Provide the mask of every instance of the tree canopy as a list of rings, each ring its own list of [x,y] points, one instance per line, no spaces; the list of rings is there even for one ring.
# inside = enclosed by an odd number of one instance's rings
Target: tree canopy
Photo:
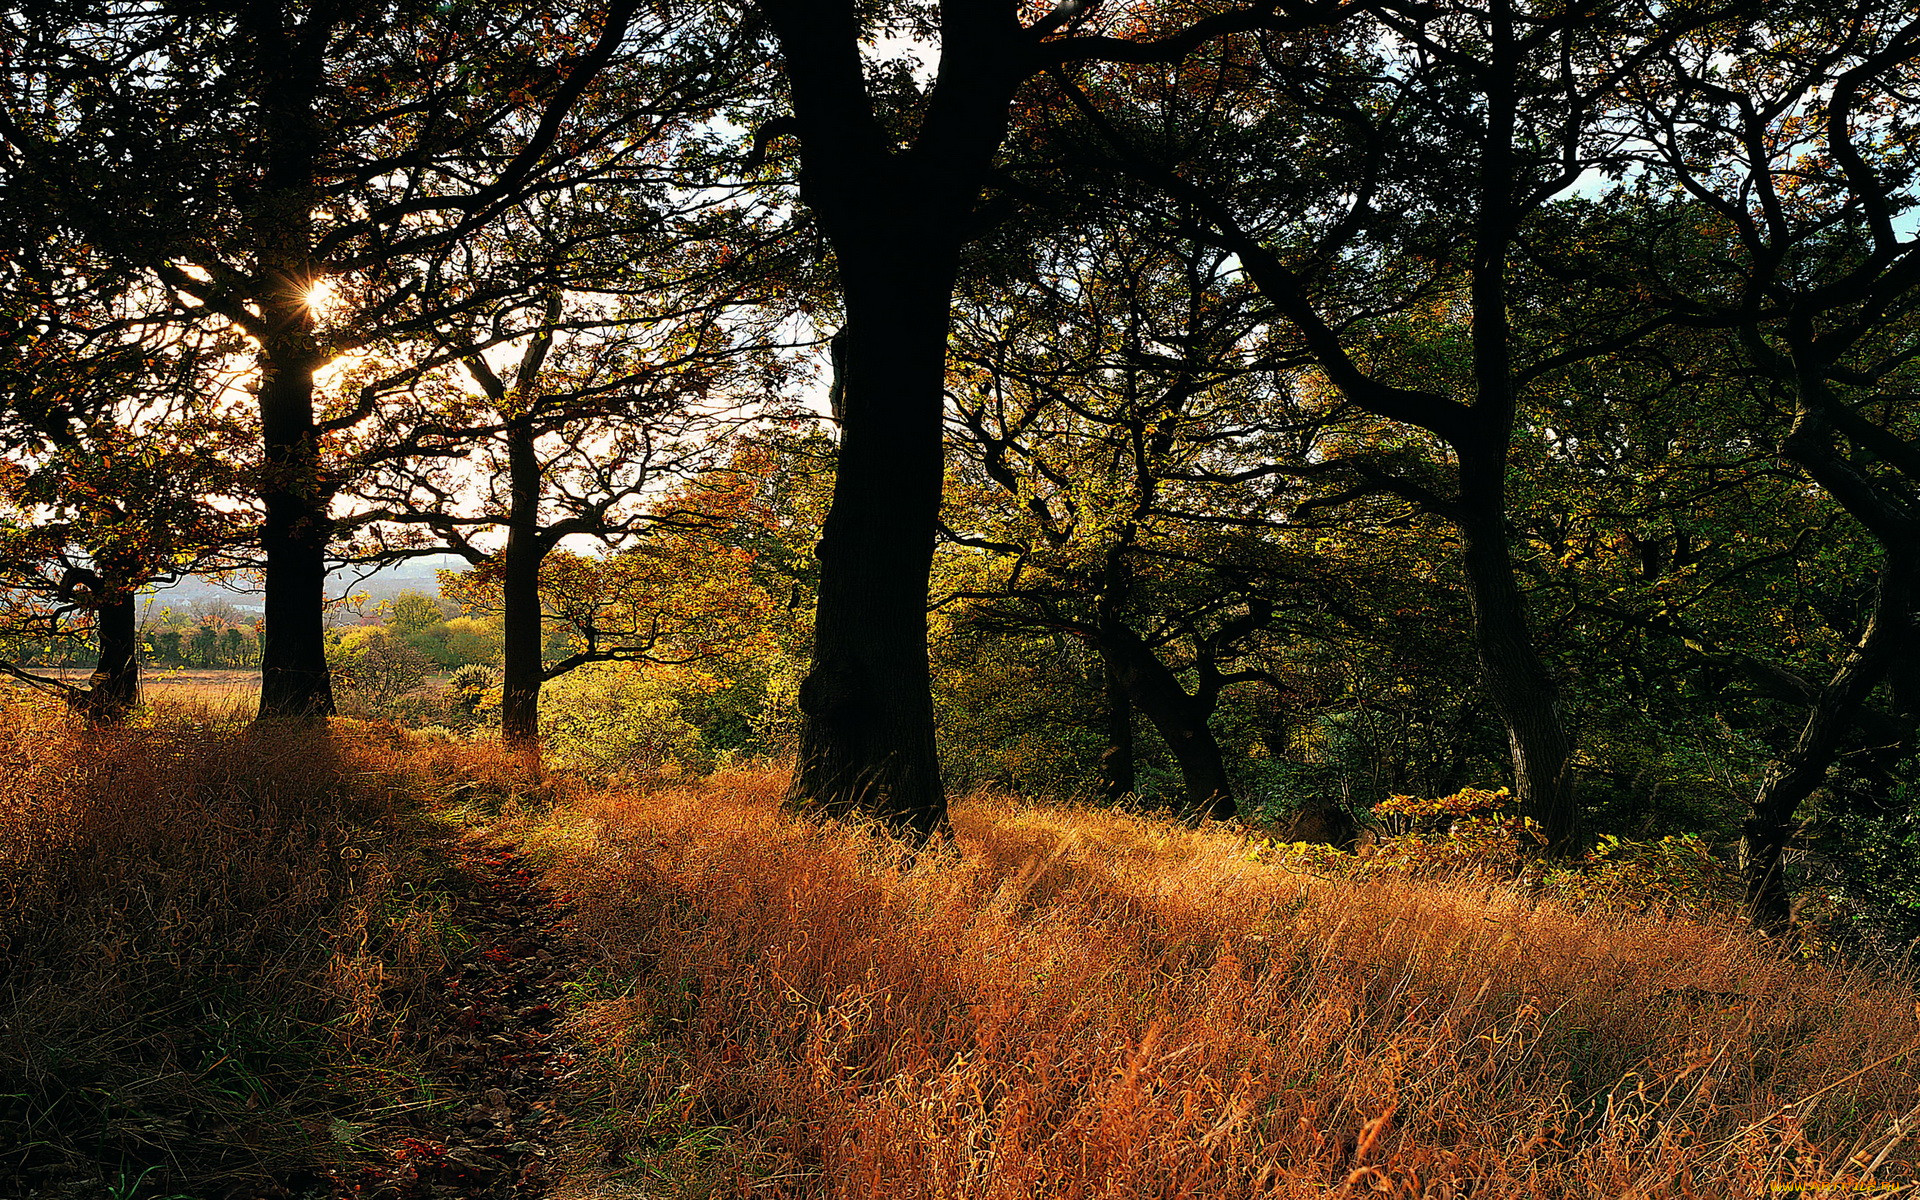
[[[1700,832],[1739,860],[1753,913],[1772,925],[1816,878],[1885,898],[1845,864],[1912,829],[1920,726],[1919,160],[1920,21],[1904,3],[1197,0],[1191,3],[823,2],[369,6],[346,0],[170,6],[39,0],[0,18],[0,214],[8,231],[0,298],[0,620],[15,676],[67,695],[99,722],[134,711],[140,659],[241,662],[258,649],[263,719],[324,717],[349,638],[326,635],[328,569],[456,554],[447,594],[469,613],[390,611],[383,636],[416,652],[429,627],[498,655],[502,735],[537,750],[547,681],[592,666],[567,688],[672,698],[675,755],[792,755],[790,806],[940,837],[949,786],[987,783],[1164,805],[1198,819],[1358,818],[1391,796],[1505,786],[1540,852],[1562,856],[1621,833]],[[263,624],[208,622],[144,645],[134,606],[152,587],[209,570],[258,581]],[[99,664],[85,687],[45,669],[85,643]]]

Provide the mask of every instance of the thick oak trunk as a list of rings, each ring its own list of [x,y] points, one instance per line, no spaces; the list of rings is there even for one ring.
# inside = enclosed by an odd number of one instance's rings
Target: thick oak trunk
[[[838,340],[843,429],[832,503],[817,550],[821,571],[812,667],[798,694],[804,720],[790,803],[837,817],[866,812],[909,836],[925,838],[945,826],[945,802],[934,739],[925,612],[942,478],[943,381],[954,259],[872,271],[867,277],[843,262],[848,321]]]
[[[1740,865],[1748,914],[1761,928],[1776,932],[1785,928],[1790,917],[1790,900],[1783,873],[1784,857],[1794,831],[1794,814],[1825,780],[1832,756],[1820,742],[1826,739],[1816,728],[1827,724],[1817,713],[1809,719],[1792,753],[1766,773],[1741,829]]]
[[[258,152],[264,171],[247,217],[256,263],[250,289],[260,347],[258,393],[264,467],[258,492],[264,508],[261,542],[265,563],[261,719],[313,719],[332,715],[334,702],[324,642],[325,556],[333,530],[329,509],[333,493],[322,475],[314,410],[314,374],[327,359],[315,336],[316,322],[308,297],[324,273],[314,257],[317,164],[322,150],[315,109],[327,38],[319,35],[322,14],[309,12],[307,27],[292,24],[290,12],[269,3],[241,9],[262,86]]]
[[[86,690],[76,702],[84,718],[95,724],[113,724],[124,720],[139,701],[140,679],[136,600],[133,592],[126,592],[108,599],[96,612],[96,627],[99,655]]]
[[[1103,620],[1099,626],[1100,652],[1110,676],[1115,679],[1135,708],[1150,721],[1175,759],[1181,773],[1185,797],[1183,812],[1190,816],[1226,820],[1236,815],[1237,807],[1218,744],[1208,726],[1208,709],[1182,687],[1176,677],[1134,632],[1115,620]]]
[[[265,511],[261,540],[265,559],[264,624],[261,639],[262,690],[258,715],[264,719],[326,717],[335,711],[324,641],[325,555],[332,531],[327,492],[319,472],[317,432],[312,411],[313,377],[318,358],[304,342],[308,315],[297,298],[298,311],[281,318],[296,331],[279,346],[270,345],[260,358],[259,402],[265,465],[260,495]]]
[[[1572,747],[1561,712],[1557,687],[1533,639],[1513,567],[1502,506],[1488,506],[1479,511],[1463,503],[1463,564],[1469,587],[1483,694],[1508,736],[1517,804],[1522,814],[1536,822],[1552,854],[1571,851],[1578,836],[1578,816],[1570,768]],[[1485,470],[1505,469],[1503,463]]]
[[[1561,711],[1559,690],[1533,636],[1512,558],[1506,479],[1518,411],[1508,293],[1509,262],[1525,212],[1514,205],[1515,183],[1521,172],[1515,152],[1521,74],[1519,36],[1511,6],[1496,7],[1487,90],[1487,126],[1480,149],[1475,246],[1471,274],[1474,405],[1456,447],[1460,481],[1458,513],[1484,691],[1509,740],[1517,804],[1522,814],[1537,823],[1550,855],[1570,854],[1581,832],[1571,767],[1572,743]]]
[[[846,321],[835,343],[842,436],[834,494],[819,548],[821,569],[812,670],[800,689],[802,740],[790,800],[795,806],[831,814],[865,813],[910,836],[923,839],[944,827],[946,807],[935,746],[925,623],[925,605],[942,482],[942,425],[947,332],[960,251],[1006,126],[1015,87],[1032,69],[1015,4],[941,5],[938,70],[907,149],[874,109],[861,48],[867,34],[859,7],[847,0],[771,0],[761,7],[781,45],[801,147],[800,194],[834,249]]]
[[[1861,704],[1910,637],[1910,613],[1915,594],[1916,563],[1905,554],[1883,568],[1877,587],[1876,613],[1862,637],[1816,699],[1791,750],[1765,773],[1742,827],[1740,862],[1748,913],[1762,928],[1777,931],[1785,927],[1790,916],[1790,900],[1783,871],[1783,860],[1797,827],[1796,819],[1801,807],[1825,781],[1842,751]]]
[[[503,564],[502,736],[507,743],[525,751],[539,748],[538,711],[540,691],[544,680],[542,612],[538,584],[540,567],[546,548],[537,523],[541,476],[531,422],[517,419],[507,429],[510,498],[508,532]]]

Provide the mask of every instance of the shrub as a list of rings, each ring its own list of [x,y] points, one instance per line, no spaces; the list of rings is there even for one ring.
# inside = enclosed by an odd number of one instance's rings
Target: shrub
[[[340,710],[348,715],[382,717],[393,703],[420,687],[434,666],[432,660],[380,627],[360,627],[346,631],[338,638],[330,656]]]
[[[456,704],[468,715],[475,717],[484,709],[498,706],[502,681],[501,673],[493,667],[471,662],[455,670],[449,678],[448,686]]]
[[[1597,846],[1576,863],[1548,870],[1542,882],[1547,890],[1589,908],[1625,911],[1656,910],[1678,914],[1723,915],[1736,911],[1741,895],[1741,881],[1731,866],[1718,858],[1703,840],[1687,833],[1643,842],[1609,835],[1601,837]]]
[[[1376,831],[1354,854],[1323,845],[1257,841],[1250,846],[1249,860],[1285,865],[1327,878],[1363,879],[1395,874],[1419,878],[1474,875],[1507,880],[1535,888],[1592,912],[1657,912],[1723,920],[1740,910],[1741,885],[1736,872],[1696,835],[1675,835],[1649,841],[1603,836],[1595,848],[1572,863],[1549,863],[1536,855],[1543,841],[1533,823],[1512,812],[1508,790],[1465,789],[1441,798],[1395,796],[1375,807]]]
[[[688,719],[684,701],[690,692],[714,690],[720,683],[699,671],[653,664],[601,663],[578,668],[544,686],[541,696],[541,724],[550,764],[600,779],[627,778],[711,766],[699,729]]]

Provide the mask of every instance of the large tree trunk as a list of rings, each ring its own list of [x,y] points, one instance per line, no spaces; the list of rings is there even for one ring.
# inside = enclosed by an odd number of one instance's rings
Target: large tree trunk
[[[83,715],[94,724],[114,724],[124,720],[138,702],[140,679],[136,597],[131,591],[118,594],[107,600],[96,612],[96,629],[99,652],[97,663],[79,703]]]
[[[1578,817],[1570,769],[1572,747],[1560,709],[1558,690],[1533,640],[1511,559],[1503,502],[1476,495],[1475,478],[1504,472],[1504,460],[1475,468],[1464,453],[1461,457],[1463,562],[1473,610],[1475,643],[1484,695],[1508,736],[1518,809],[1538,825],[1551,853],[1570,852],[1578,836]]]
[[[324,641],[325,555],[332,529],[319,473],[317,436],[312,410],[314,355],[289,347],[261,355],[259,398],[266,469],[260,491],[265,510],[261,539],[266,562],[259,717],[307,719],[332,715],[334,706]]]
[[[1551,855],[1571,854],[1580,832],[1571,768],[1572,742],[1563,719],[1557,687],[1533,637],[1512,560],[1506,479],[1518,410],[1508,296],[1508,264],[1523,213],[1515,207],[1519,50],[1512,10],[1501,7],[1496,17],[1487,84],[1487,126],[1480,148],[1471,284],[1474,403],[1456,448],[1460,481],[1457,518],[1463,541],[1463,568],[1468,578],[1484,692],[1509,738],[1517,806],[1538,825]]]
[[[1182,687],[1177,678],[1136,634],[1117,620],[1102,620],[1099,627],[1100,651],[1107,669],[1137,709],[1152,723],[1178,764],[1185,794],[1184,812],[1190,816],[1226,820],[1236,815],[1237,807],[1219,747],[1208,726],[1209,711]]]
[[[1761,928],[1776,932],[1786,928],[1790,914],[1790,900],[1783,873],[1783,860],[1794,830],[1794,817],[1801,804],[1824,782],[1832,760],[1833,745],[1829,739],[1838,733],[1818,710],[1810,716],[1793,750],[1784,760],[1767,771],[1741,828],[1740,863],[1748,914]]]
[[[899,263],[861,279],[843,263],[848,321],[839,338],[843,427],[832,503],[818,548],[821,568],[813,663],[798,697],[804,720],[791,800],[837,817],[864,811],[909,835],[925,838],[943,826],[946,812],[934,738],[925,612],[942,478],[941,418],[953,257],[945,263]]]
[[[507,429],[510,500],[508,530],[503,562],[502,739],[522,750],[538,750],[538,703],[544,677],[542,612],[538,584],[540,567],[546,548],[537,523],[541,478],[531,423],[523,419],[510,422]]]
[[[1742,827],[1740,862],[1749,914],[1763,928],[1778,931],[1788,923],[1790,905],[1781,864],[1796,827],[1796,816],[1802,804],[1825,783],[1861,705],[1911,637],[1911,614],[1919,565],[1912,554],[1898,553],[1884,566],[1876,583],[1876,609],[1865,631],[1814,702],[1792,749],[1766,772]]]
[[[1518,411],[1508,314],[1507,263],[1523,213],[1514,208],[1515,175],[1513,143],[1517,97],[1511,13],[1501,18],[1478,181],[1477,217],[1471,277],[1474,394],[1470,405],[1443,393],[1395,387],[1367,374],[1341,343],[1341,332],[1325,322],[1281,258],[1244,231],[1222,227],[1254,282],[1299,327],[1306,344],[1345,396],[1368,413],[1425,429],[1450,445],[1455,452],[1458,496],[1449,501],[1413,480],[1386,481],[1385,486],[1448,518],[1460,531],[1474,617],[1475,646],[1488,705],[1509,736],[1517,805],[1540,826],[1551,853],[1569,853],[1578,841],[1578,810],[1570,767],[1572,742],[1560,711],[1558,689],[1532,635],[1514,567],[1507,523],[1509,453]]]
[[[763,9],[780,42],[801,148],[800,193],[834,249],[846,320],[835,346],[842,435],[833,500],[820,541],[821,570],[812,668],[799,693],[803,727],[790,804],[836,816],[862,812],[922,840],[945,826],[946,806],[935,745],[925,622],[926,597],[943,476],[942,418],[950,306],[961,246],[1005,129],[1014,89],[1030,69],[1015,4],[942,5],[939,68],[908,150],[875,114],[862,59],[863,22],[851,0],[769,0]]]
[[[259,493],[265,510],[261,539],[266,562],[260,717],[306,719],[332,715],[334,703],[324,644],[325,556],[333,532],[329,509],[332,493],[320,470],[318,434],[313,412],[314,374],[327,357],[317,343],[309,294],[324,274],[313,256],[316,163],[321,149],[314,111],[327,39],[319,29],[294,27],[277,5],[257,4],[241,9],[263,85],[260,145],[264,169],[259,193],[248,216],[258,261],[252,285],[261,345],[258,388],[264,467]]]

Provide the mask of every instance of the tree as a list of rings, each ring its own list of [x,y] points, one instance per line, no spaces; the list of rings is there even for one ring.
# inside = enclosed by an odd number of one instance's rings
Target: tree
[[[763,333],[723,319],[738,300],[726,290],[675,293],[663,285],[613,307],[594,297],[568,305],[553,293],[525,326],[513,322],[526,313],[493,313],[491,336],[447,337],[442,344],[475,386],[416,429],[431,428],[431,443],[409,434],[395,447],[377,443],[361,456],[380,465],[357,489],[370,506],[359,519],[370,526],[360,554],[374,559],[393,553],[385,528],[424,528],[480,568],[502,595],[502,735],[524,748],[537,745],[539,689],[553,674],[541,660],[547,614],[539,592],[559,575],[577,574],[578,555],[553,558],[569,540],[595,539],[610,549],[625,543],[649,522],[648,503],[662,487],[713,465],[727,431],[777,408],[781,367]],[[517,340],[522,344],[510,367],[489,362],[488,349]],[[496,548],[485,539],[502,528],[506,539]],[[479,468],[478,494],[462,496]]]
[[[18,635],[90,639],[98,653],[86,688],[10,666],[5,670],[38,689],[59,693],[93,722],[121,721],[138,701],[140,676],[136,600],[140,590],[215,560],[235,538],[233,517],[213,502],[233,494],[233,428],[211,396],[224,346],[170,325],[148,309],[138,281],[103,264],[80,248],[34,241],[46,228],[33,214],[13,209],[22,243],[9,253],[0,282],[0,438],[8,453],[0,468],[0,580],[9,632]],[[14,197],[3,196],[0,211],[8,211]]]
[[[779,324],[790,308],[764,261],[785,255],[780,218],[715,177],[715,156],[701,127],[753,85],[749,79],[709,71],[699,55],[625,66],[616,85],[653,98],[613,143],[593,149],[609,160],[581,173],[588,180],[519,206],[459,248],[460,263],[447,274],[487,299],[418,318],[365,372],[354,399],[326,423],[345,434],[365,509],[350,520],[365,531],[353,549],[359,560],[438,550],[420,537],[427,532],[475,564],[497,555],[502,611],[502,728],[507,740],[530,747],[536,741],[543,636],[539,583],[547,556],[571,540],[595,539],[612,548],[628,537],[648,495],[713,463],[708,447],[745,422],[778,415],[791,367]],[[490,478],[473,487],[476,469]]]
[[[321,628],[331,501],[340,481],[326,471],[316,413],[315,374],[340,355],[429,312],[471,303],[473,294],[447,286],[441,266],[460,244],[516,204],[582,182],[577,166],[618,160],[626,128],[652,98],[594,91],[601,74],[616,63],[690,51],[698,42],[664,13],[641,19],[631,2],[588,13],[537,3],[474,7],[410,3],[385,8],[341,0],[127,9],[80,0],[56,0],[4,19],[9,89],[0,100],[0,142],[11,187],[101,254],[148,275],[152,287],[172,295],[179,318],[242,330],[255,346],[261,465],[253,483],[262,507],[261,543],[266,569],[261,715],[307,717],[332,709]]]
[[[717,663],[753,656],[766,650],[774,601],[754,574],[755,553],[741,543],[733,523],[749,515],[699,502],[696,485],[690,483],[652,503],[641,533],[623,547],[598,558],[550,548],[539,557],[538,619],[531,627],[557,636],[558,653],[548,656],[537,645],[534,676],[526,695],[528,729],[515,741],[537,749],[537,702],[543,684],[594,663],[646,663],[671,666]],[[443,591],[472,612],[503,613],[511,599],[503,583],[509,565],[505,556],[493,556],[466,572],[443,574]]]
[[[1103,760],[1105,790],[1113,797],[1132,791],[1131,713],[1148,719],[1181,767],[1187,812],[1224,819],[1236,812],[1233,783],[1209,722],[1229,687],[1278,681],[1250,661],[1261,638],[1302,578],[1298,558],[1251,529],[1262,523],[1232,516],[1249,508],[1196,478],[1196,471],[1244,457],[1248,442],[1278,436],[1261,415],[1272,389],[1289,387],[1288,363],[1274,361],[1244,286],[1223,255],[1182,244],[1177,233],[1140,227],[1109,210],[1075,214],[1073,238],[1044,238],[1021,253],[997,245],[1003,270],[967,286],[968,305],[953,337],[955,449],[966,482],[945,521],[955,542],[1001,556],[999,569],[974,570],[951,587],[974,608],[974,624],[1054,629],[1086,640],[1103,666],[1112,742]]]
[[[1063,106],[1088,130],[1081,137],[1232,255],[1317,364],[1332,399],[1376,423],[1377,433],[1336,460],[1274,464],[1274,471],[1340,481],[1342,496],[1388,494],[1445,519],[1459,534],[1483,693],[1508,734],[1518,801],[1559,853],[1575,845],[1579,813],[1559,686],[1535,639],[1510,537],[1509,472],[1518,417],[1528,392],[1574,361],[1614,352],[1660,324],[1633,320],[1617,301],[1589,336],[1570,344],[1531,337],[1514,272],[1542,249],[1533,230],[1587,171],[1617,164],[1618,154],[1600,136],[1594,116],[1615,100],[1622,78],[1705,19],[1682,8],[1651,22],[1627,6],[1558,7],[1489,0],[1442,10],[1385,4],[1368,7],[1315,47],[1252,37],[1223,41],[1174,77],[1106,72],[1062,80]],[[1284,141],[1296,146],[1288,162],[1272,161],[1265,151]]]
[[[1906,98],[1920,73],[1920,23],[1906,6],[1865,1],[1837,9],[1787,13],[1764,39],[1748,34],[1728,56],[1718,36],[1678,44],[1643,80],[1638,109],[1620,123],[1656,185],[1674,188],[1709,231],[1709,242],[1673,245],[1678,254],[1646,266],[1641,286],[1691,323],[1733,331],[1745,362],[1788,421],[1778,450],[1864,530],[1878,550],[1878,563],[1865,569],[1857,625],[1818,680],[1775,668],[1773,677],[1801,698],[1806,714],[1795,739],[1765,770],[1742,828],[1742,866],[1750,909],[1768,927],[1784,926],[1789,908],[1781,861],[1802,806],[1825,783],[1875,690],[1915,654],[1915,606],[1920,603],[1920,431],[1911,424],[1916,318],[1920,313],[1920,241],[1902,226],[1916,204],[1911,189],[1920,172]]]
[[[190,648],[200,667],[211,668],[219,666],[220,631],[209,623],[201,623],[195,630],[189,641]]]
[[[1162,13],[1099,14],[1091,5],[1065,4],[1028,26],[1013,0],[941,3],[937,8],[873,12],[846,0],[772,0],[762,10],[778,46],[793,113],[762,126],[755,138],[763,149],[782,134],[799,138],[799,194],[833,252],[842,327],[833,339],[840,445],[834,495],[818,548],[822,568],[812,667],[800,694],[804,734],[789,801],[832,816],[862,811],[917,839],[930,836],[946,822],[930,698],[925,608],[942,480],[942,401],[950,305],[965,246],[983,224],[977,207],[990,184],[1015,101],[1027,79],[1056,65],[1093,58],[1171,63],[1216,34],[1239,28],[1307,28],[1327,19],[1318,6],[1269,0],[1162,30]],[[871,72],[861,46],[885,22],[939,49],[938,67],[924,90],[904,63]]]

